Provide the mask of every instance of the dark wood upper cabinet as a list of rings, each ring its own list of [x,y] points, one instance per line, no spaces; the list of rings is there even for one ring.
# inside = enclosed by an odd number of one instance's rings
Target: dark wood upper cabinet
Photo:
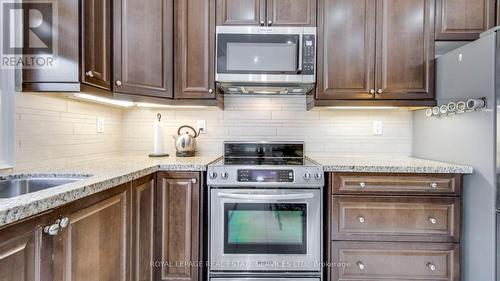
[[[260,25],[264,23],[266,19],[266,0],[217,0],[217,25]]]
[[[375,88],[375,7],[376,1],[370,0],[322,0],[319,6],[318,49],[317,99],[372,99],[374,94],[369,92]]]
[[[436,0],[436,32],[435,36],[436,40],[474,40],[479,38],[479,34],[495,26],[495,0]]]
[[[434,51],[435,47],[434,38],[434,18],[432,17],[434,9],[434,0],[377,0],[376,65],[376,99],[430,99],[434,97]]]
[[[267,24],[274,26],[316,26],[316,6],[317,0],[267,0]]]
[[[175,30],[174,53],[174,69],[175,99],[213,99],[215,96],[215,76],[214,72],[215,40],[215,0],[176,0],[175,3],[174,26]]]
[[[81,82],[87,84],[109,90],[111,90],[111,26],[112,22],[111,17],[111,0],[84,0],[82,3],[82,23],[81,56]]]
[[[217,0],[217,25],[250,25],[283,26],[316,26],[316,6],[317,0]]]
[[[168,98],[173,97],[172,84],[173,73],[172,67],[173,63],[172,48],[172,35],[173,1],[165,0],[137,1],[131,0],[114,0],[113,14],[114,20],[113,37],[114,64],[113,62],[114,92]]]
[[[318,56],[317,100],[428,100],[433,98],[434,80],[434,17],[434,0],[351,0],[321,0],[319,5]]]
[[[133,181],[131,190],[132,202],[132,252],[131,281],[154,281],[154,269],[151,263],[154,261],[155,237],[155,218],[156,198],[155,179],[154,174],[146,177]]]
[[[53,67],[46,67],[30,69],[24,69],[22,72],[22,87],[24,91],[80,91],[79,74],[79,0],[58,0],[54,2],[57,4],[57,20],[54,27],[52,51],[37,51],[37,54],[47,57],[56,57]]]
[[[195,281],[199,280],[199,271],[197,266],[189,266],[186,262],[194,262],[199,260],[200,214],[200,183],[199,173],[173,173],[161,172],[157,174],[158,194],[158,232],[157,236],[160,240],[159,244],[157,248],[159,252],[157,259],[162,261],[168,264],[168,266],[162,266],[155,280],[170,281],[176,280]]]
[[[129,207],[129,183],[88,198],[73,203],[59,210],[61,216],[69,219],[69,225],[54,237],[54,281],[76,281],[99,280],[109,280],[124,281],[128,280],[129,258]]]

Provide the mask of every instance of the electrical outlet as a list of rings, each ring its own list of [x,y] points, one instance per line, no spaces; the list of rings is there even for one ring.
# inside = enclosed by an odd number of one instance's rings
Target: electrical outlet
[[[96,129],[97,133],[104,133],[104,118],[97,118],[96,121]]]
[[[200,132],[200,134],[206,134],[207,132],[206,124],[206,120],[197,120],[197,130],[201,131]]]
[[[383,122],[381,121],[373,121],[372,130],[372,134],[376,136],[382,136],[383,134]]]

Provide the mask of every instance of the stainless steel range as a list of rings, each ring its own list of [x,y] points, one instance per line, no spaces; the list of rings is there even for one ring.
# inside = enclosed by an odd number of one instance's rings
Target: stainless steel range
[[[304,142],[225,142],[224,147],[224,156],[222,160],[208,167],[208,177],[207,184],[210,189],[209,262],[209,279],[222,281],[247,280],[263,281],[268,280],[296,280],[305,281],[320,280],[322,272],[322,189],[324,182],[322,167],[304,158]]]

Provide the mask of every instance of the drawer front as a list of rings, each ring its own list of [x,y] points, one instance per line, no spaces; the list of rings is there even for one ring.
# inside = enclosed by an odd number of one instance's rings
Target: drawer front
[[[341,174],[331,173],[332,194],[419,194],[423,195],[428,194],[437,194],[455,196],[461,196],[461,175],[445,174],[420,175],[418,174],[385,174],[355,173],[339,173]]]
[[[332,267],[330,272],[332,281],[343,280],[343,281],[352,280],[389,280],[408,281],[423,280],[427,281],[438,280],[460,280],[459,260],[459,244],[419,243],[356,242],[332,242],[331,262],[344,265],[346,266]]]
[[[332,240],[360,240],[383,241],[459,242],[460,220],[460,207],[461,203],[459,198],[411,197],[376,197],[332,196],[332,217]]]

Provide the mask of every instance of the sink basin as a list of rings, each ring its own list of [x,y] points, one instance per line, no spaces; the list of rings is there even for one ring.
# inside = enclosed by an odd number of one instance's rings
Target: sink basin
[[[8,179],[4,180],[0,180],[0,198],[10,198],[26,194],[35,192],[62,185],[86,179],[89,176],[84,176],[80,177],[25,177]]]

